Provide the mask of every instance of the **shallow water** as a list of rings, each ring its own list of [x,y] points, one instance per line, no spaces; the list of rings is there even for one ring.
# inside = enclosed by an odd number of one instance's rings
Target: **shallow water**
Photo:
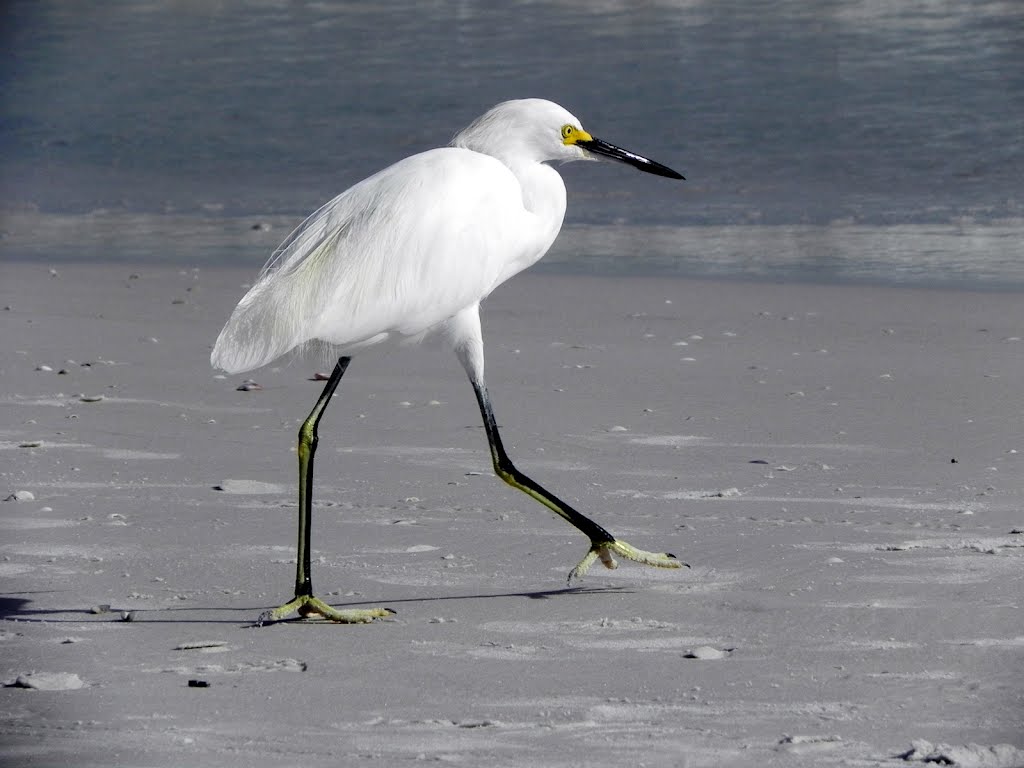
[[[444,143],[469,120],[500,99],[530,95],[553,98],[571,109],[593,133],[679,169],[689,181],[675,184],[615,167],[576,163],[562,168],[570,193],[567,229],[546,267],[592,271],[1024,287],[1018,253],[1024,226],[1024,45],[1024,5],[1014,2],[959,3],[924,0],[891,6],[869,2],[558,2],[234,3],[111,2],[96,6],[53,1],[5,3],[1,79],[0,209],[26,215],[4,215],[2,249],[7,257],[179,260],[189,264],[244,263],[257,267],[300,217],[353,182],[407,154]],[[98,238],[71,236],[57,224],[69,216]],[[238,234],[258,222],[274,223],[266,238]]]

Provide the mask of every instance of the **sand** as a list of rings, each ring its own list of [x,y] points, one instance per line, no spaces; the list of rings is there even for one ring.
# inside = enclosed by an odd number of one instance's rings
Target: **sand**
[[[1023,317],[1019,295],[893,288],[523,275],[497,290],[483,308],[490,388],[509,451],[523,469],[637,547],[673,551],[693,566],[689,571],[596,567],[572,590],[564,580],[587,546],[581,534],[493,477],[473,395],[453,354],[435,344],[356,357],[322,426],[314,514],[314,586],[333,605],[390,607],[396,616],[364,627],[297,620],[254,629],[257,614],[288,599],[294,575],[295,431],[320,391],[314,364],[297,360],[239,377],[219,377],[208,366],[209,345],[255,271],[9,263],[0,267],[0,574],[2,578],[0,760],[5,766],[391,766],[423,760],[466,766],[773,766],[1024,765],[1024,542]],[[236,389],[248,377],[261,388]]]

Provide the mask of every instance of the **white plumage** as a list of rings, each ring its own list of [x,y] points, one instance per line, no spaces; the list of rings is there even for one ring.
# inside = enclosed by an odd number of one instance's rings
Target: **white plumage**
[[[304,344],[319,341],[330,345],[336,357],[396,336],[414,339],[442,327],[444,322],[488,295],[497,285],[537,261],[548,250],[560,229],[566,206],[565,187],[558,173],[541,161],[583,159],[583,149],[562,143],[559,126],[580,123],[571,114],[549,101],[525,100],[501,104],[456,137],[453,146],[431,150],[406,158],[348,189],[307,218],[282,244],[238,306],[217,340],[211,358],[212,364],[232,374],[255,369]],[[532,138],[540,113],[552,127],[549,141],[528,143],[532,152],[524,152],[524,138]]]
[[[590,136],[571,113],[550,101],[530,99],[500,103],[455,137],[451,146],[413,155],[358,183],[314,212],[282,243],[222,329],[210,357],[213,365],[234,374],[258,368],[297,348],[314,345],[339,359],[319,400],[299,431],[299,529],[295,599],[261,617],[261,621],[275,621],[297,610],[303,616],[315,614],[340,622],[364,622],[389,614],[385,609],[334,609],[313,596],[310,574],[310,541],[313,465],[319,421],[348,365],[352,352],[390,340],[415,340],[435,331],[446,335],[471,380],[480,407],[496,473],[510,485],[519,488],[590,537],[591,549],[569,577],[580,577],[598,557],[607,567],[615,567],[613,553],[644,564],[670,568],[681,566],[672,555],[645,552],[619,540],[519,471],[505,453],[484,381],[483,343],[480,331],[479,304],[496,286],[540,259],[558,236],[566,208],[566,191],[560,175],[545,162],[607,157],[661,176],[682,179],[676,171]]]

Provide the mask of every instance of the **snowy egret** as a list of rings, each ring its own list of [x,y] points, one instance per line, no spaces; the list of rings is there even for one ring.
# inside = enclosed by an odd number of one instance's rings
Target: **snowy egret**
[[[299,430],[299,519],[295,597],[260,617],[259,623],[277,621],[295,612],[347,623],[369,622],[392,612],[383,608],[338,610],[312,595],[310,538],[313,470],[319,422],[355,352],[387,341],[415,341],[435,332],[449,339],[472,384],[482,416],[496,475],[526,493],[587,535],[592,543],[584,559],[569,573],[569,580],[581,577],[596,560],[615,569],[614,555],[654,567],[677,568],[684,565],[671,554],[642,551],[615,537],[514,467],[503,447],[485,382],[479,304],[496,286],[541,259],[559,233],[566,207],[566,190],[560,175],[545,162],[608,158],[666,178],[683,179],[679,172],[589,135],[575,116],[550,100],[530,99],[499,103],[456,136],[450,146],[413,155],[356,184],[309,216],[280,246],[235,309],[216,341],[210,363],[232,374],[256,369],[297,348],[316,346],[338,360],[319,399]]]

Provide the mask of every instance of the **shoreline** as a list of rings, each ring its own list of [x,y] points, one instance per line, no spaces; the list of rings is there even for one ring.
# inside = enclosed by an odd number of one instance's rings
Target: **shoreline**
[[[897,286],[1007,293],[1024,292],[1024,264],[1017,247],[1024,236],[1024,220],[1012,218],[987,221],[966,218],[942,222],[902,224],[864,224],[846,220],[823,224],[698,224],[675,227],[628,224],[591,225],[575,221],[571,214],[549,253],[531,271],[547,274],[689,279],[776,284]],[[216,269],[251,268],[255,273],[290,231],[302,221],[302,215],[221,215],[214,212],[149,214],[106,210],[83,214],[61,214],[20,211],[0,211],[0,249],[11,264],[45,263],[50,266],[97,263],[152,268],[166,267]]]

